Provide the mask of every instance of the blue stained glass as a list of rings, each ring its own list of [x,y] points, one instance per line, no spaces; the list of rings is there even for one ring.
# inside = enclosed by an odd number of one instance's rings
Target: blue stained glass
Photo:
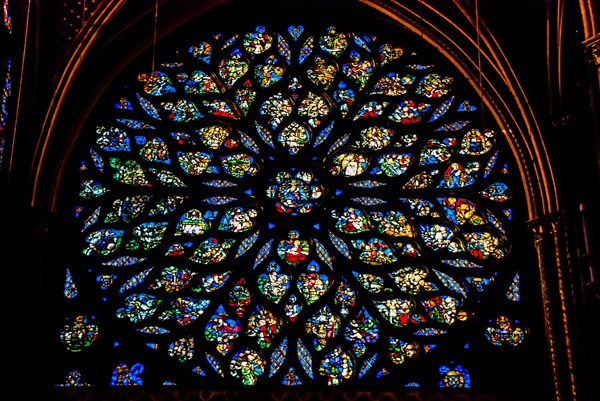
[[[289,26],[288,29],[288,31],[294,40],[296,40],[301,36],[304,31],[304,27],[302,26]]]
[[[227,204],[233,202],[237,200],[237,198],[228,197],[224,196],[219,196],[221,197],[213,197],[205,199],[203,201],[209,204],[216,205],[222,205]]]
[[[120,363],[115,369],[112,376],[111,381],[111,386],[138,386],[143,384],[143,380],[141,376],[144,370],[144,365],[140,363],[135,363],[130,367],[124,363]]]
[[[305,41],[304,45],[301,50],[300,54],[298,58],[299,62],[299,64],[302,64],[311,53],[313,49],[314,39],[315,38],[311,36]],[[291,32],[296,33],[299,31],[295,29]],[[293,37],[297,39],[299,35]]]
[[[223,377],[224,375],[220,364],[217,359],[213,356],[207,353],[206,352],[206,357],[210,365],[214,370],[216,372]]]
[[[359,372],[359,379],[361,378],[372,368],[377,357],[377,353],[373,354],[369,359],[365,360]]]
[[[78,295],[78,291],[76,286],[73,280],[73,278],[69,269],[67,269],[66,273],[64,289],[64,294],[65,298],[70,299],[74,298]]]
[[[375,38],[369,35],[361,35],[353,34],[352,36],[355,42],[361,47],[366,50],[366,51],[371,52],[371,47],[370,49],[369,45],[373,40]]]
[[[268,242],[260,249],[254,262],[253,268],[255,268],[264,260],[265,260],[271,250],[273,240],[271,240]]]
[[[328,153],[332,153],[339,148],[345,145],[349,139],[350,138],[350,134],[345,134],[336,140],[328,150]]]
[[[240,245],[240,246],[234,258],[238,258],[247,252],[254,244],[258,238],[260,231],[261,230],[259,230],[245,239]]]
[[[312,379],[314,379],[314,375],[312,365],[312,358],[310,353],[304,345],[302,341],[299,338],[297,344],[297,349],[298,355],[301,365],[308,376]]]
[[[272,353],[271,361],[269,377],[271,377],[276,373],[283,363],[285,359],[287,352],[288,344],[288,340],[286,337],[281,343],[277,349]]]
[[[67,374],[65,383],[58,384],[55,386],[60,387],[88,387],[91,385],[90,384],[83,381],[81,374],[77,371],[72,371]]]
[[[330,133],[333,128],[334,123],[332,121],[332,123],[322,130],[315,139],[313,143],[313,147],[316,147],[326,140]]]

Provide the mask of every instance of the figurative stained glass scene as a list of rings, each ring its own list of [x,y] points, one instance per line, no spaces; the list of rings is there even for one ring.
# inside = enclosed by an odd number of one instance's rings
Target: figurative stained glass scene
[[[455,74],[416,53],[406,44],[367,34],[338,31],[334,25],[309,33],[300,25],[278,33],[259,25],[254,31],[209,36],[196,41],[154,71],[138,73],[112,102],[110,115],[82,135],[87,144],[78,162],[80,180],[73,212],[78,227],[79,253],[68,261],[64,279],[65,319],[57,335],[67,355],[59,386],[177,386],[213,388],[226,385],[313,388],[393,384],[395,388],[471,388],[477,386],[470,358],[460,359],[475,346],[518,347],[526,338],[528,329],[498,306],[487,311],[482,305],[519,302],[521,294],[518,266],[509,262],[513,195],[509,154],[501,145],[503,138],[495,128],[481,126],[482,106]],[[94,359],[99,355],[113,365],[101,367]]]

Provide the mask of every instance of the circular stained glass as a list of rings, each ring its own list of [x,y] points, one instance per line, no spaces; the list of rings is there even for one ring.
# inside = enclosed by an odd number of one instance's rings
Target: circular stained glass
[[[77,205],[82,251],[69,268],[65,296],[72,300],[85,296],[90,311],[79,319],[94,319],[94,341],[105,340],[115,357],[112,385],[144,381],[145,375],[166,384],[320,386],[358,385],[374,381],[410,386],[445,383],[454,388],[471,381],[457,380],[430,360],[436,348],[453,347],[478,318],[479,304],[493,289],[495,276],[515,272],[505,261],[510,249],[511,192],[508,167],[497,130],[480,125],[482,113],[468,87],[448,70],[425,62],[404,43],[330,28],[308,33],[299,25],[277,33],[259,25],[253,32],[210,36],[190,44],[185,53],[149,74],[141,73],[115,98],[113,113],[84,135],[91,137],[79,168],[81,175]],[[136,362],[136,378],[127,377]]]

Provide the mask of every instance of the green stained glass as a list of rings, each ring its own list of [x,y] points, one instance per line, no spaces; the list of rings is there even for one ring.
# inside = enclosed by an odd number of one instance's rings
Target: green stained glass
[[[86,316],[78,316],[67,323],[66,322],[60,334],[61,341],[68,350],[72,352],[81,352],[83,349],[92,345],[98,336],[99,329],[97,325],[90,322]]]
[[[484,337],[491,343],[496,346],[500,346],[509,345],[514,347],[520,345],[525,339],[527,334],[527,330],[520,326],[518,321],[511,322],[511,319],[506,316],[500,316],[495,320],[494,324],[485,328]]]

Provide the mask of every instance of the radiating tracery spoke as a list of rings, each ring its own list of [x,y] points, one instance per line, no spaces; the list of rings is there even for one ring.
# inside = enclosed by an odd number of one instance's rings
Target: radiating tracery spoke
[[[95,139],[81,166],[79,217],[84,221],[82,258],[97,277],[98,284],[108,294],[115,319],[129,322],[133,331],[150,336],[156,353],[168,352],[180,365],[202,377],[236,381],[248,385],[270,380],[287,385],[337,385],[370,377],[384,377],[420,360],[438,341],[471,319],[470,299],[485,291],[493,273],[488,265],[498,266],[507,255],[511,192],[508,186],[508,167],[499,151],[494,130],[478,128],[476,108],[456,90],[454,78],[430,65],[420,63],[403,48],[370,35],[338,32],[333,26],[312,36],[299,26],[277,34],[258,26],[255,32],[194,43],[183,62],[164,64],[155,73],[138,75],[138,84],[116,102],[114,123],[96,126]],[[75,342],[76,326],[66,326],[63,343],[77,351],[109,327],[110,322],[94,322],[94,335]],[[69,276],[72,291],[79,284]]]

